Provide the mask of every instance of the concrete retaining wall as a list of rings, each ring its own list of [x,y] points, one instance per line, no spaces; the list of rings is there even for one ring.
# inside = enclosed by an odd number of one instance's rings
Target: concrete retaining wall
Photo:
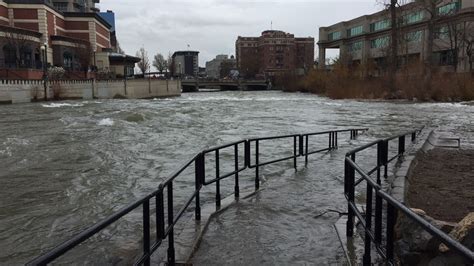
[[[119,96],[125,98],[138,99],[181,96],[181,83],[177,80],[153,80],[141,79],[139,80],[112,80],[104,81],[82,80],[54,81],[48,82],[47,91],[48,99],[90,99],[94,98],[109,99]],[[42,80],[0,80],[0,103],[24,103],[44,99],[44,85]]]

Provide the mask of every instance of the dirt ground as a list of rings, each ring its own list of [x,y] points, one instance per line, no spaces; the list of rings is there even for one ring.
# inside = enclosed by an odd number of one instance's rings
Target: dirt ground
[[[420,153],[417,158],[418,162],[411,174],[409,178],[409,186],[407,195],[407,199],[410,207],[422,209],[430,216],[436,219],[453,222],[458,222],[462,219],[470,212],[474,212],[474,150],[463,150],[435,149],[425,153]]]

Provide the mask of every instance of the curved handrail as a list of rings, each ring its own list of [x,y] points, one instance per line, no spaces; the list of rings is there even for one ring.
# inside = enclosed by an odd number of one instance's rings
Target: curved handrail
[[[392,136],[388,138],[375,141],[354,149],[346,154],[345,163],[345,196],[348,201],[348,217],[346,231],[348,237],[353,237],[354,217],[358,218],[365,231],[364,243],[365,249],[363,261],[364,265],[371,265],[371,242],[375,243],[375,247],[380,256],[389,264],[394,265],[394,228],[397,215],[397,212],[401,212],[407,217],[415,222],[425,230],[445,244],[460,254],[471,263],[474,263],[474,252],[470,250],[441,230],[437,228],[383,190],[380,182],[381,168],[385,166],[385,176],[387,172],[387,164],[394,159],[404,154],[405,150],[405,140],[406,136],[411,135],[413,142],[422,129]],[[369,148],[377,145],[377,166],[372,170],[368,172],[363,169],[356,162],[356,154]],[[366,209],[365,218],[361,211],[357,208],[355,200],[355,187],[363,181],[366,181],[367,185],[366,200]],[[383,205],[382,201],[387,202],[387,218],[386,239],[385,248],[383,248],[382,241],[382,215]],[[388,142],[396,139],[399,139],[398,153],[391,159],[388,158]],[[372,218],[373,199],[371,194],[375,191],[375,219]],[[377,170],[377,180],[374,180],[370,175]],[[355,172],[361,176],[359,180],[355,182]],[[375,223],[374,229],[372,226],[372,219]]]

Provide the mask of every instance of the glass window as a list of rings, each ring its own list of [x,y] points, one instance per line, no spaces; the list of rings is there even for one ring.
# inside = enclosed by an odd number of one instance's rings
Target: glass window
[[[411,32],[406,34],[406,38],[408,42],[419,42],[421,39],[422,35],[422,31],[420,30],[421,31],[417,31]]]
[[[438,39],[448,39],[449,37],[449,28],[447,26],[443,26],[438,28],[437,28],[435,32],[435,38]]]
[[[363,32],[363,27],[362,25],[360,26],[354,27],[350,29],[347,30],[347,36],[350,37],[362,34]]]
[[[4,58],[4,62],[5,66],[10,68],[12,67],[16,67],[17,63],[16,61],[17,61],[16,49],[12,46],[7,44],[3,48]]]
[[[437,9],[439,15],[447,15],[457,13],[457,12],[460,8],[460,3],[458,2],[453,2],[446,5],[439,7],[438,10]]]
[[[380,21],[370,24],[370,31],[372,32],[382,30],[389,28],[391,23],[390,22],[388,19]]]
[[[358,42],[351,43],[349,46],[349,51],[352,52],[356,51],[361,50],[363,46],[363,42],[362,41],[358,41]]]
[[[421,11],[416,11],[418,12],[411,13],[403,17],[403,24],[410,24],[418,22],[423,20],[423,12]]]
[[[333,32],[328,35],[329,41],[335,40],[339,40],[341,37],[341,32],[339,31],[337,32]]]
[[[379,38],[372,40],[371,41],[371,48],[380,48],[388,46],[389,44],[390,37],[386,36],[384,37]]]

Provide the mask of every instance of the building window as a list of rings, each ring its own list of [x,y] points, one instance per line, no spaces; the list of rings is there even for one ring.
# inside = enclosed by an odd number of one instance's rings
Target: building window
[[[439,15],[449,15],[457,13],[461,7],[460,2],[453,2],[448,4],[447,4],[438,8],[437,11]]]
[[[23,68],[32,68],[32,51],[30,47],[26,46],[20,48],[20,67]]]
[[[388,19],[380,21],[370,24],[370,31],[373,32],[386,29],[389,28],[391,23],[390,22]]]
[[[362,34],[363,32],[363,26],[361,25],[362,26],[358,26],[348,29],[347,32],[347,36],[350,37]]]
[[[446,50],[444,51],[443,51],[435,53],[435,56],[439,58],[438,62],[440,66],[444,66],[453,65],[455,64],[454,55],[455,54],[453,50]]]
[[[443,26],[438,28],[435,30],[435,38],[438,39],[445,39],[443,40],[449,39],[449,28],[447,26]]]
[[[4,63],[6,67],[11,68],[15,68],[16,66],[16,51],[15,47],[12,46],[7,44],[3,47],[4,59]]]
[[[404,16],[403,19],[403,24],[410,24],[418,22],[423,20],[423,12],[421,11],[417,11]]]
[[[390,37],[386,36],[387,37],[376,38],[378,39],[371,40],[371,48],[378,48],[387,47],[389,44]]]
[[[422,34],[423,33],[421,30],[419,31],[410,32],[406,34],[406,38],[407,42],[419,42],[421,40]]]
[[[363,42],[362,41],[358,41],[358,42],[351,43],[349,46],[349,51],[352,52],[358,51],[362,49],[363,45]]]
[[[72,54],[68,52],[64,52],[63,55],[63,65],[65,69],[69,69],[69,70],[73,68],[73,58]]]
[[[328,37],[329,41],[337,40],[341,39],[341,32],[339,31],[337,32],[333,32],[328,34]]]
[[[57,9],[59,11],[63,12],[67,12],[68,10],[68,3],[66,2],[55,2],[54,5],[55,9]]]

